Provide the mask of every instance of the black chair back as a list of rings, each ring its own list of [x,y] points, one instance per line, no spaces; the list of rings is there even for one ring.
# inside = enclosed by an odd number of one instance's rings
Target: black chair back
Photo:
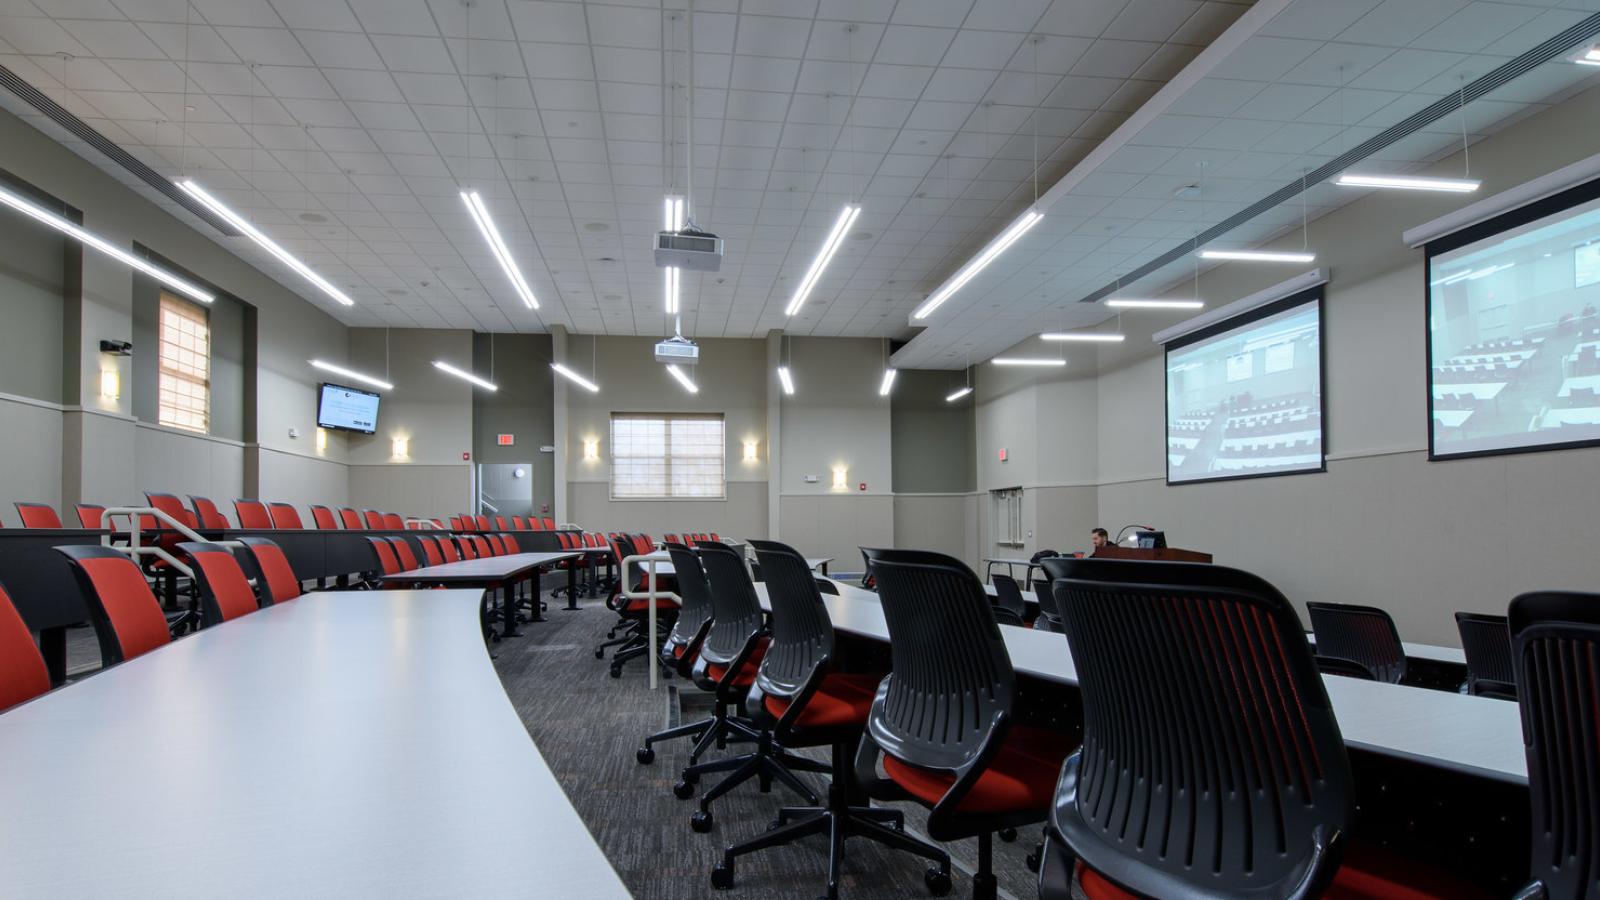
[[[891,645],[892,671],[880,686],[868,720],[868,734],[881,749],[901,760],[925,768],[949,770],[961,775],[976,764],[987,742],[1007,728],[1015,699],[1016,678],[990,602],[977,576],[958,559],[924,550],[866,550],[875,575]]]
[[[1596,721],[1600,721],[1600,695],[1595,672],[1600,669],[1600,593],[1541,592],[1520,595],[1510,603],[1508,619],[1513,649],[1528,771],[1532,840],[1530,888],[1518,893],[1518,897],[1589,898],[1596,896],[1600,870],[1600,753],[1595,752]]]
[[[764,615],[742,556],[724,544],[708,542],[699,545],[696,552],[710,589],[713,622],[700,648],[700,658],[707,663],[730,667],[742,663],[763,627]]]
[[[675,645],[690,646],[700,638],[702,630],[708,625],[713,613],[711,591],[698,557],[687,546],[680,543],[666,542],[664,546],[672,560],[680,608],[667,644],[669,648]]]
[[[1307,609],[1316,641],[1317,657],[1332,657],[1353,662],[1365,668],[1374,680],[1398,684],[1403,679],[1406,669],[1406,658],[1396,626],[1387,612],[1374,607],[1335,603],[1307,602]]]
[[[996,574],[991,578],[995,588],[994,609],[996,619],[999,623],[1020,626],[1026,625],[1026,604],[1017,582],[1010,575]]]
[[[1458,612],[1455,615],[1468,670],[1467,689],[1471,694],[1515,701],[1517,697],[1512,649],[1508,618],[1504,616]]]
[[[1101,572],[1124,578],[1062,577],[1051,585],[1078,675],[1084,715],[1083,744],[1064,765],[1051,825],[1077,858],[1122,887],[1141,896],[1184,898],[1308,898],[1318,896],[1334,875],[1353,808],[1350,766],[1339,729],[1298,620],[1289,602],[1267,583],[1246,573],[1210,565],[1157,563],[1159,582],[1129,582],[1124,562],[1099,561],[1075,568],[1080,574]],[[1183,570],[1207,569],[1206,583],[1183,584]]]
[[[834,653],[834,634],[830,618],[813,575],[804,558],[793,548],[775,541],[749,540],[762,570],[771,612],[771,637],[757,677],[757,685],[763,693],[791,700],[819,680]]]

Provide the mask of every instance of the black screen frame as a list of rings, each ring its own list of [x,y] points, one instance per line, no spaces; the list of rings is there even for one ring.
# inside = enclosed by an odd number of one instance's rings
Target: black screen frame
[[[1327,402],[1327,362],[1324,284],[1319,284],[1233,317],[1228,318],[1163,344],[1162,390],[1163,396],[1163,455],[1167,486],[1186,486],[1200,484],[1325,473],[1327,469],[1329,438]],[[1321,422],[1321,461],[1317,467],[1284,471],[1246,473],[1172,481],[1170,454],[1166,448],[1167,426],[1170,421],[1170,399],[1167,383],[1168,356],[1171,352],[1248,325],[1265,318],[1308,304],[1316,302],[1318,327],[1319,399]]]
[[[358,434],[372,435],[377,433],[376,423],[371,431],[343,426],[324,423],[322,413],[322,403],[325,390],[331,388],[367,395],[377,399],[381,410],[382,395],[376,392],[341,384],[329,382],[320,382],[317,391],[317,427],[327,430],[343,431]]]
[[[1600,446],[1600,438],[1504,448],[1483,449],[1440,454],[1435,447],[1432,336],[1432,317],[1433,295],[1430,275],[1434,257],[1600,198],[1600,177],[1512,209],[1480,222],[1425,243],[1422,273],[1425,301],[1423,305],[1424,387],[1426,400],[1425,425],[1428,438],[1428,462],[1449,461],[1484,457],[1587,448]]]

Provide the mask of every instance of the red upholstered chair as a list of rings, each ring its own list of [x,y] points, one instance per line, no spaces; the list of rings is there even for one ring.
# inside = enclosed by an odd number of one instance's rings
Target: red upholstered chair
[[[1281,592],[1249,573],[1214,565],[1088,560],[1057,563],[1052,585],[1082,692],[1083,744],[1065,763],[1053,801],[1039,897],[1054,900],[1074,895],[1073,881],[1090,900],[1129,900],[1136,897],[1320,897],[1328,900],[1449,898],[1457,900],[1490,896],[1479,886],[1352,838],[1354,780],[1343,739],[1298,617]],[[897,570],[876,562],[881,597]],[[1129,840],[1129,823],[1137,823],[1140,840]]]
[[[363,510],[362,516],[366,530],[385,530],[385,525],[383,513],[376,510]]]
[[[363,530],[364,526],[361,515],[354,508],[340,508],[338,511],[341,524],[343,529],[348,530]]]
[[[372,536],[368,536],[367,540],[374,553],[374,564],[371,571],[381,575],[391,575],[403,571],[400,563],[392,545],[387,538]]]
[[[339,528],[338,521],[333,510],[328,507],[319,505],[312,505],[310,508],[315,528],[319,530],[335,530]]]
[[[4,588],[0,586],[0,712],[48,691],[51,687],[50,677],[41,654],[28,627],[15,608]]]
[[[447,563],[459,561],[462,557],[455,538],[450,536],[443,536],[438,539],[438,549],[443,562]]]
[[[68,558],[86,601],[101,649],[102,664],[107,666],[135,657],[167,643],[171,640],[167,622],[162,610],[138,566],[128,557],[115,549],[99,545],[68,545],[55,548]]]
[[[415,553],[405,537],[396,536],[389,539],[400,567],[400,571],[410,571],[421,567]]]
[[[1044,821],[1053,802],[1057,776],[1074,743],[1070,736],[1020,724],[1015,717],[1016,677],[990,602],[977,576],[958,560],[940,553],[908,550],[870,550],[891,647],[893,669],[876,696],[856,762],[857,777],[874,799],[915,802],[929,808],[926,833],[938,842],[978,837],[978,866],[973,878],[975,900],[995,900],[998,889],[993,870],[993,833]],[[707,542],[701,553],[719,552],[734,553],[727,545]],[[885,778],[875,770],[881,758]]]
[[[382,516],[382,527],[387,530],[401,531],[405,529],[405,520],[401,515],[393,513],[384,513]]]
[[[478,551],[477,546],[471,535],[462,535],[457,540],[460,555],[463,560],[470,560],[479,558],[481,554]]]
[[[747,853],[814,835],[830,836],[828,897],[838,897],[840,869],[845,850],[843,837],[862,837],[917,854],[940,865],[929,880],[948,884],[950,859],[946,851],[905,834],[902,811],[852,805],[853,759],[883,675],[879,673],[848,674],[838,666],[834,631],[817,582],[803,557],[791,547],[774,542],[750,541],[757,555],[771,607],[771,637],[746,705],[757,712],[755,720],[782,748],[831,747],[831,785],[826,806],[782,811],[779,827],[745,844],[729,847],[711,877],[716,888],[733,886],[735,859]],[[730,553],[738,566],[737,554],[723,548],[705,553]]]
[[[422,550],[425,565],[430,566],[442,565],[445,561],[442,555],[438,539],[429,535],[418,536],[418,543]]]
[[[503,542],[498,534],[490,533],[483,536],[490,548],[491,555],[496,557],[506,555],[506,549]]]
[[[553,517],[544,517],[542,520],[544,530],[556,530],[556,523]]]
[[[493,549],[485,536],[478,534],[474,534],[470,538],[478,558],[486,558],[495,556]]]
[[[247,554],[253,559],[257,570],[266,584],[260,590],[263,605],[282,603],[300,596],[302,592],[301,583],[281,548],[272,540],[259,537],[242,537],[241,541]]]
[[[496,515],[494,518],[494,526],[497,531],[506,531],[508,527],[507,521],[504,517]]]
[[[201,628],[211,627],[256,611],[260,604],[243,571],[230,549],[214,543],[181,542],[176,548],[192,562],[192,569],[201,593]]]
[[[522,516],[512,516],[512,529],[519,531],[526,530],[526,522]]]
[[[499,535],[503,543],[508,554],[515,554],[525,552],[521,546],[520,542],[516,535],[512,533],[503,533]]]
[[[211,531],[224,530],[230,527],[229,522],[213,501],[208,498],[191,495],[189,499],[192,510],[201,529]]]
[[[235,499],[234,504],[239,527],[246,530],[272,530],[274,527],[270,513],[265,505],[258,500],[248,499]]]
[[[663,539],[665,543],[684,543],[676,533],[665,533]]]
[[[541,519],[537,517],[530,516],[528,520],[528,530],[541,531],[548,530]]]
[[[489,517],[485,515],[478,515],[474,517],[474,530],[481,532],[489,531],[493,527]]]
[[[22,528],[41,529],[58,529],[63,527],[60,519],[54,507],[43,503],[17,501],[15,505],[20,517]]]
[[[301,518],[293,505],[285,502],[273,502],[268,505],[270,517],[275,529],[298,530],[304,528]]]
[[[459,532],[464,530],[462,516],[453,516],[449,518],[449,530],[453,532]]]
[[[80,503],[75,505],[75,511],[81,527],[87,529],[101,529],[106,527],[104,516],[105,506],[98,504]]]

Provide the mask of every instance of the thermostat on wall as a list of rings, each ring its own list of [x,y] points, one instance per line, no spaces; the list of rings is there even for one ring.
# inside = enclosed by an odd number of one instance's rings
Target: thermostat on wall
[[[809,484],[818,483],[820,480],[820,476],[812,474],[803,475],[804,482]]]

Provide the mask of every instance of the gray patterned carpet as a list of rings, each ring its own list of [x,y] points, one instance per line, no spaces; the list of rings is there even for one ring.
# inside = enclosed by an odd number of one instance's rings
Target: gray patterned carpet
[[[618,681],[607,676],[608,663],[595,659],[592,650],[615,618],[596,601],[585,600],[581,612],[567,612],[552,600],[546,622],[524,625],[525,636],[495,645],[496,664],[511,700],[576,808],[628,887],[639,898],[812,898],[824,895],[826,884],[826,838],[818,837],[740,858],[735,888],[724,892],[710,887],[709,873],[725,846],[762,832],[778,807],[800,803],[779,786],[763,796],[751,781],[715,804],[715,829],[706,835],[692,832],[687,821],[696,803],[677,800],[670,791],[689,749],[685,740],[661,744],[654,765],[639,766],[633,755],[643,736],[666,725],[671,684],[683,686],[687,696],[700,693],[676,678],[651,693],[641,661],[633,661]],[[848,845],[842,896],[851,900],[927,897],[922,860],[853,838]],[[1014,844],[995,843],[995,864],[1003,898],[1037,897],[1036,881],[1022,861],[1041,833],[1030,826]],[[970,897],[971,882],[965,875],[976,861],[976,841],[964,841],[950,846],[956,871],[952,897]],[[907,828],[922,834],[920,808],[907,805]],[[820,795],[823,776],[811,777]],[[698,709],[686,709],[685,718],[698,717]]]

